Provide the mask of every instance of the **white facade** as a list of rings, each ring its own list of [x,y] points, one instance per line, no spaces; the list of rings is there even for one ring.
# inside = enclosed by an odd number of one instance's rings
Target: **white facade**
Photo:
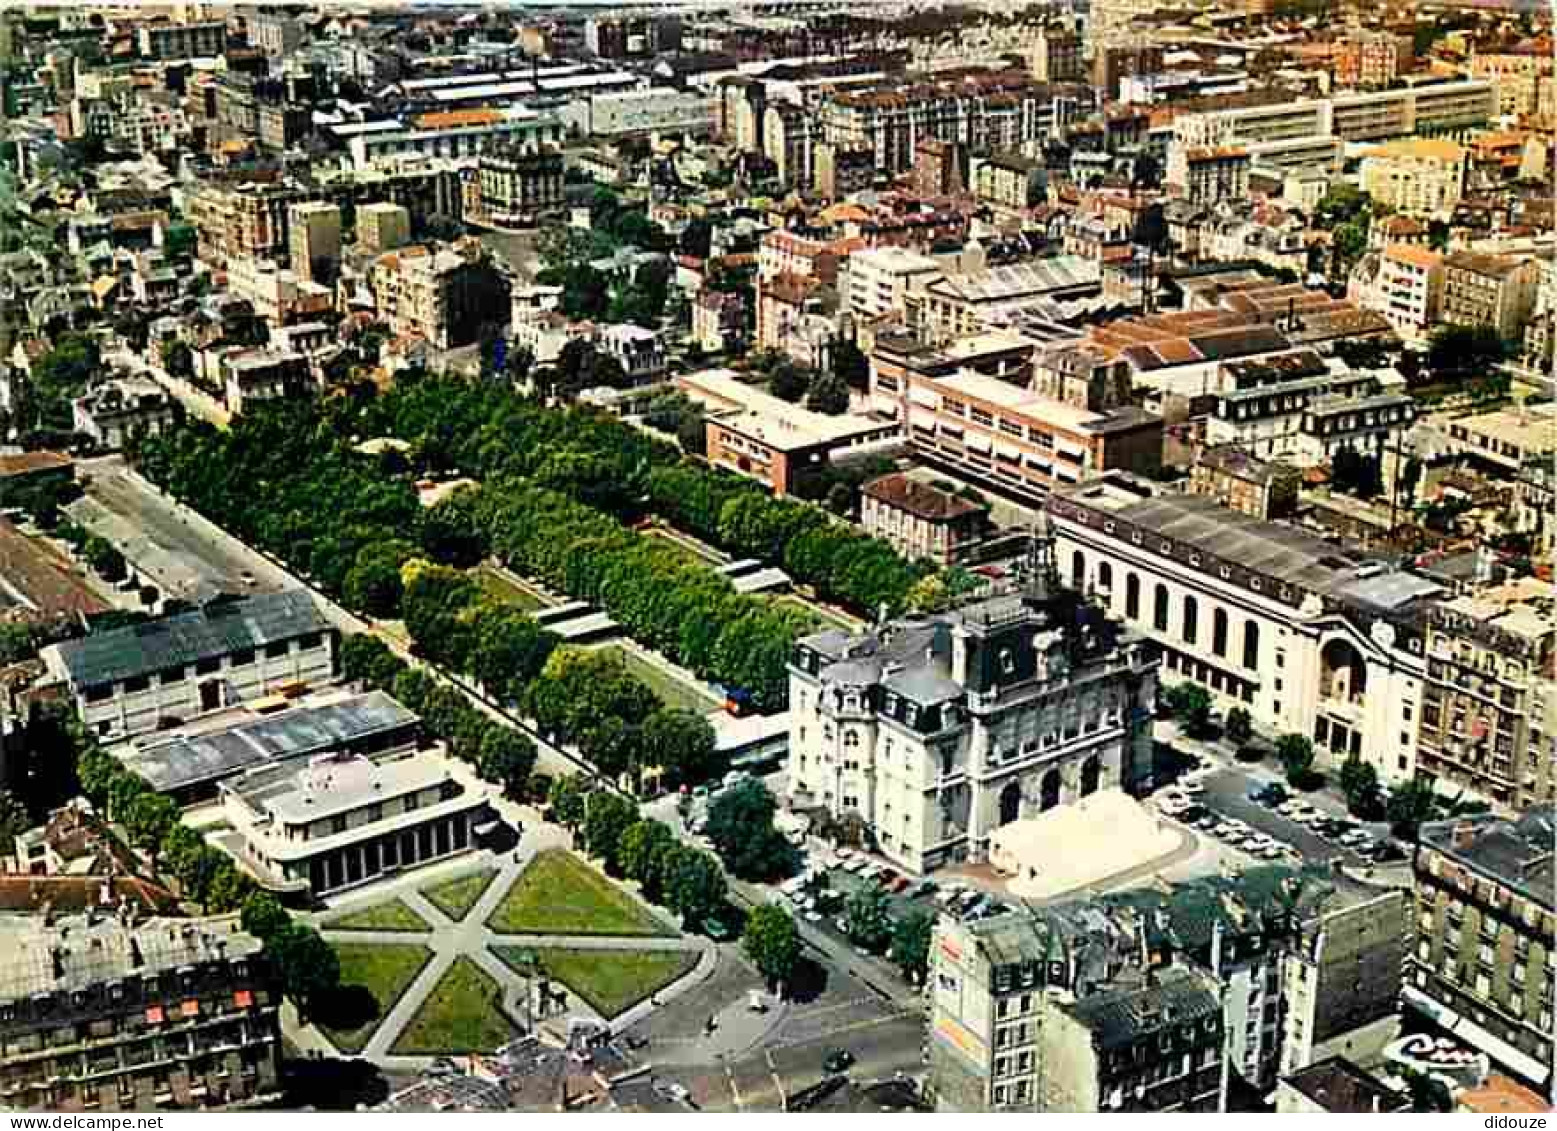
[[[88,732],[103,739],[120,739],[150,732],[228,704],[258,698],[286,685],[321,685],[335,680],[337,633],[315,609],[306,591],[289,591],[235,603],[214,614],[202,609],[51,646],[40,653],[50,679],[64,683]]]
[[[1338,764],[1353,751],[1373,765],[1386,785],[1410,780],[1415,772],[1417,724],[1424,693],[1425,664],[1421,638],[1399,614],[1411,603],[1441,591],[1429,581],[1340,558],[1338,548],[1300,531],[1243,516],[1201,496],[1151,495],[1149,486],[1111,472],[1104,478],[1049,500],[1060,565],[1066,581],[1096,594],[1114,616],[1163,647],[1163,682],[1191,681],[1207,688],[1220,709],[1248,709],[1257,727],[1274,736],[1294,732],[1313,739],[1320,764]]]
[[[647,384],[659,379],[666,371],[666,355],[658,334],[653,331],[631,324],[622,323],[606,327],[599,334],[597,344],[600,349],[617,360],[632,384]]]
[[[1014,596],[991,599],[933,620],[895,623],[884,634],[850,639],[836,630],[800,640],[790,670],[789,795],[795,807],[820,807],[837,816],[855,813],[867,823],[882,854],[911,872],[924,872],[954,861],[985,859],[993,830],[1107,788],[1137,788],[1149,773],[1150,710],[1155,696],[1155,656],[1139,639],[1124,635],[1073,666],[1064,632],[1046,629],[1039,613]]]
[[[233,830],[217,839],[263,887],[285,892],[306,891],[320,896],[475,848],[477,826],[490,817],[486,789],[457,771],[455,762],[440,752],[423,752],[371,758],[351,754],[319,756],[300,769],[294,762],[257,769],[222,785],[223,812]]]
[[[409,125],[395,122],[373,124],[387,127],[353,135],[348,144],[354,167],[360,170],[368,168],[380,159],[411,154],[452,158],[472,156],[500,148],[513,147],[527,152],[536,151],[547,145],[561,146],[564,128],[558,117],[513,106],[504,111],[465,112],[451,111],[424,116]]]
[[[940,264],[932,258],[896,247],[885,246],[855,251],[848,257],[847,310],[856,319],[872,319],[896,310],[904,310],[906,293],[917,285],[922,285],[940,276],[942,272]]]

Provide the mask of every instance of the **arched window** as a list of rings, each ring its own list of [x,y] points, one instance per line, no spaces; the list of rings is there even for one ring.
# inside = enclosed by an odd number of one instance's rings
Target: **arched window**
[[[1081,592],[1085,592],[1086,586],[1086,564],[1084,555],[1079,549],[1073,552],[1072,563],[1072,588]]]
[[[1213,616],[1213,627],[1212,648],[1215,655],[1225,657],[1227,653],[1229,625],[1228,617],[1225,609],[1217,608]]]
[[[1133,573],[1127,574],[1126,581],[1125,608],[1125,618],[1131,620],[1138,619],[1140,614],[1140,584],[1138,576]]]
[[[1091,757],[1083,764],[1080,776],[1080,796],[1085,797],[1090,796],[1097,791],[1100,779],[1100,765],[1096,757]]]
[[[1106,561],[1098,563],[1097,574],[1097,586],[1100,591],[1106,594],[1112,591],[1112,571],[1111,564]]]
[[[1254,669],[1258,668],[1259,648],[1259,626],[1254,620],[1247,620],[1244,627],[1242,664],[1247,669]]]
[[[1045,812],[1057,806],[1060,802],[1061,780],[1058,769],[1052,769],[1041,779],[1040,790],[1040,812]]]
[[[1159,583],[1155,586],[1154,595],[1154,610],[1153,619],[1154,627],[1159,631],[1166,631],[1169,623],[1169,594],[1166,585]]]
[[[1198,601],[1192,596],[1186,596],[1183,602],[1182,625],[1182,638],[1185,643],[1193,645],[1196,641],[1198,629]]]

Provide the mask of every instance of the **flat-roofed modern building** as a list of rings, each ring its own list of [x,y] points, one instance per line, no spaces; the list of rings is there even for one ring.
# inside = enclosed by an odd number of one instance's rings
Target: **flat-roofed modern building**
[[[53,645],[42,651],[47,681],[62,683],[90,732],[101,738],[123,738],[151,732],[221,707],[283,690],[328,683],[335,679],[338,633],[303,589],[239,599],[215,599],[199,608]]]
[[[478,830],[492,817],[487,789],[439,751],[370,757],[353,754],[324,755],[300,765],[294,761],[253,770],[220,786],[224,810],[232,828],[214,838],[262,887],[279,892],[324,895],[475,848]]]
[[[914,451],[925,460],[1038,501],[1055,487],[1076,484],[1113,467],[1149,474],[1161,465],[1162,420],[1130,404],[1096,410],[1032,387],[1035,341],[1010,332],[991,332],[932,348],[907,335],[880,335],[872,355],[871,402],[876,411],[896,417]]]
[[[157,791],[185,804],[216,796],[220,782],[259,767],[327,753],[376,754],[387,750],[415,747],[419,731],[419,717],[383,691],[358,693],[340,686],[297,700],[277,695],[213,712],[178,728],[137,737],[108,748],[108,752]]]
[[[852,413],[833,416],[805,409],[741,382],[730,370],[709,370],[676,378],[676,387],[711,408],[705,423],[708,459],[711,464],[763,482],[777,495],[792,493],[801,477],[824,470],[835,456],[853,450],[867,450],[895,443],[901,427],[891,418]]]

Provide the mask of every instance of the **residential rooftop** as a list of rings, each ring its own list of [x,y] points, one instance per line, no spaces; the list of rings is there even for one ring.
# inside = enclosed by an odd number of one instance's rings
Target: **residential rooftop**
[[[260,951],[259,941],[238,929],[234,920],[153,919],[131,927],[113,914],[98,913],[59,921],[51,925],[41,917],[0,921],[0,940],[8,954],[0,966],[0,1001],[14,1001],[43,994],[75,992],[128,977],[153,975],[216,960],[248,957]]]
[[[1550,805],[1530,810],[1515,820],[1491,814],[1480,814],[1425,824],[1420,831],[1421,843],[1465,865],[1477,873],[1515,891],[1550,910],[1557,909],[1557,871],[1554,867],[1554,843],[1557,839],[1557,810]]]
[[[1284,1082],[1323,1110],[1333,1113],[1362,1114],[1377,1114],[1407,1110],[1410,1105],[1409,1097],[1386,1086],[1345,1057],[1335,1056],[1314,1063],[1284,1078]]]

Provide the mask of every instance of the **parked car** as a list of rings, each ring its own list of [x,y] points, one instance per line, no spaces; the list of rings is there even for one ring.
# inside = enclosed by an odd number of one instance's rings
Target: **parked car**
[[[846,1049],[832,1049],[826,1055],[823,1063],[824,1071],[836,1075],[845,1073],[855,1062],[855,1056]]]

